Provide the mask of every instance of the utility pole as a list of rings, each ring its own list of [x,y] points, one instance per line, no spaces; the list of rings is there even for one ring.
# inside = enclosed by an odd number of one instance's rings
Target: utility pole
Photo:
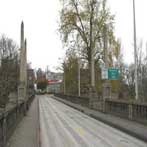
[[[136,36],[136,21],[135,6],[135,0],[133,0],[133,19],[134,33],[134,55],[135,69],[135,97],[137,101],[138,99],[138,74],[137,70],[138,66],[137,59],[137,51]]]
[[[94,53],[94,49],[92,43],[93,45],[93,26],[94,12],[94,7],[92,3],[90,5],[91,9],[90,24],[90,42],[91,56],[91,68],[90,66],[91,70],[91,86],[94,91],[95,88],[95,68]]]
[[[81,81],[80,74],[80,59],[78,59],[78,94],[79,98],[81,94],[80,87],[80,79]]]
[[[95,69],[94,68],[95,65],[94,65],[94,57],[93,57],[93,51],[92,51],[92,55],[91,55],[91,85],[93,88],[95,87]],[[93,50],[93,49],[92,49]]]
[[[63,72],[64,80],[64,96],[66,93],[66,78],[65,71],[65,67],[64,70],[64,74]]]
[[[104,56],[105,64],[105,68],[108,68],[108,36],[107,38],[108,32],[107,34],[108,31],[107,26],[105,23],[104,30]]]

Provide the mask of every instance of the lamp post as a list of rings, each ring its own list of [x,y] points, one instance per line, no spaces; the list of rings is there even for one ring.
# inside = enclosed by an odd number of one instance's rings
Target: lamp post
[[[80,98],[81,94],[80,81],[81,81],[80,72],[80,59],[78,59],[78,95]]]
[[[136,23],[135,8],[135,0],[133,0],[133,19],[134,33],[134,55],[135,69],[135,99],[138,100],[138,78],[137,67],[138,69],[137,63],[138,65],[137,60],[137,51],[136,36]]]
[[[108,26],[106,23],[104,26],[104,58],[105,64],[105,68],[108,68]]]
[[[65,70],[65,66],[64,68],[63,78],[64,82],[64,96],[66,93],[66,77],[65,72],[66,74]]]

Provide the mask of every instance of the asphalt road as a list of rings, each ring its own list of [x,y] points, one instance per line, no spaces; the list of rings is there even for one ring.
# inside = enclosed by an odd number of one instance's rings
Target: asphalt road
[[[141,141],[109,126],[104,124],[103,123],[92,118],[66,105],[46,95],[42,96],[41,95],[39,99],[40,121],[40,137],[41,147],[147,147],[147,143]]]

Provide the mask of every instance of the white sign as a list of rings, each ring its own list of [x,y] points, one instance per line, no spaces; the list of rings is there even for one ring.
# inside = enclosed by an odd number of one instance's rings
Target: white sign
[[[108,79],[108,69],[106,68],[102,68],[101,71],[101,77],[103,80]]]

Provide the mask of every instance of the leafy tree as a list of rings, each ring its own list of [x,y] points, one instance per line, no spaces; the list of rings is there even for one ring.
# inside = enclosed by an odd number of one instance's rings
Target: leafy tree
[[[73,53],[72,49],[70,52],[69,50],[66,54],[66,60],[64,62],[63,67],[65,76],[64,77],[66,88],[66,94],[70,94],[77,95],[78,93],[78,59],[75,53],[74,51]]]
[[[48,83],[48,81],[44,79],[37,81],[37,89],[41,89],[42,91],[46,90]]]
[[[45,72],[40,68],[36,71],[37,78],[36,79],[37,89],[40,89],[43,90],[41,91],[46,90],[48,83],[48,82],[46,78]]]
[[[109,44],[112,48],[112,49],[109,53],[109,61],[112,67],[113,63],[113,55],[114,55],[118,56],[117,51],[115,50],[116,46],[119,51],[119,44],[115,37],[114,36],[113,29],[114,29],[113,25],[114,17],[110,12],[106,5],[107,4],[107,0],[98,0],[100,1],[94,0],[61,0],[62,4],[63,2],[63,7],[61,11],[60,24],[60,31],[62,40],[66,48],[75,50],[77,54],[88,61],[89,68],[91,72],[90,76],[92,73],[92,66],[95,64],[92,62],[99,62],[99,58],[104,60],[104,40],[105,26],[109,27],[108,32],[108,40]],[[91,81],[93,80],[90,77]],[[114,50],[114,54],[112,53]]]

